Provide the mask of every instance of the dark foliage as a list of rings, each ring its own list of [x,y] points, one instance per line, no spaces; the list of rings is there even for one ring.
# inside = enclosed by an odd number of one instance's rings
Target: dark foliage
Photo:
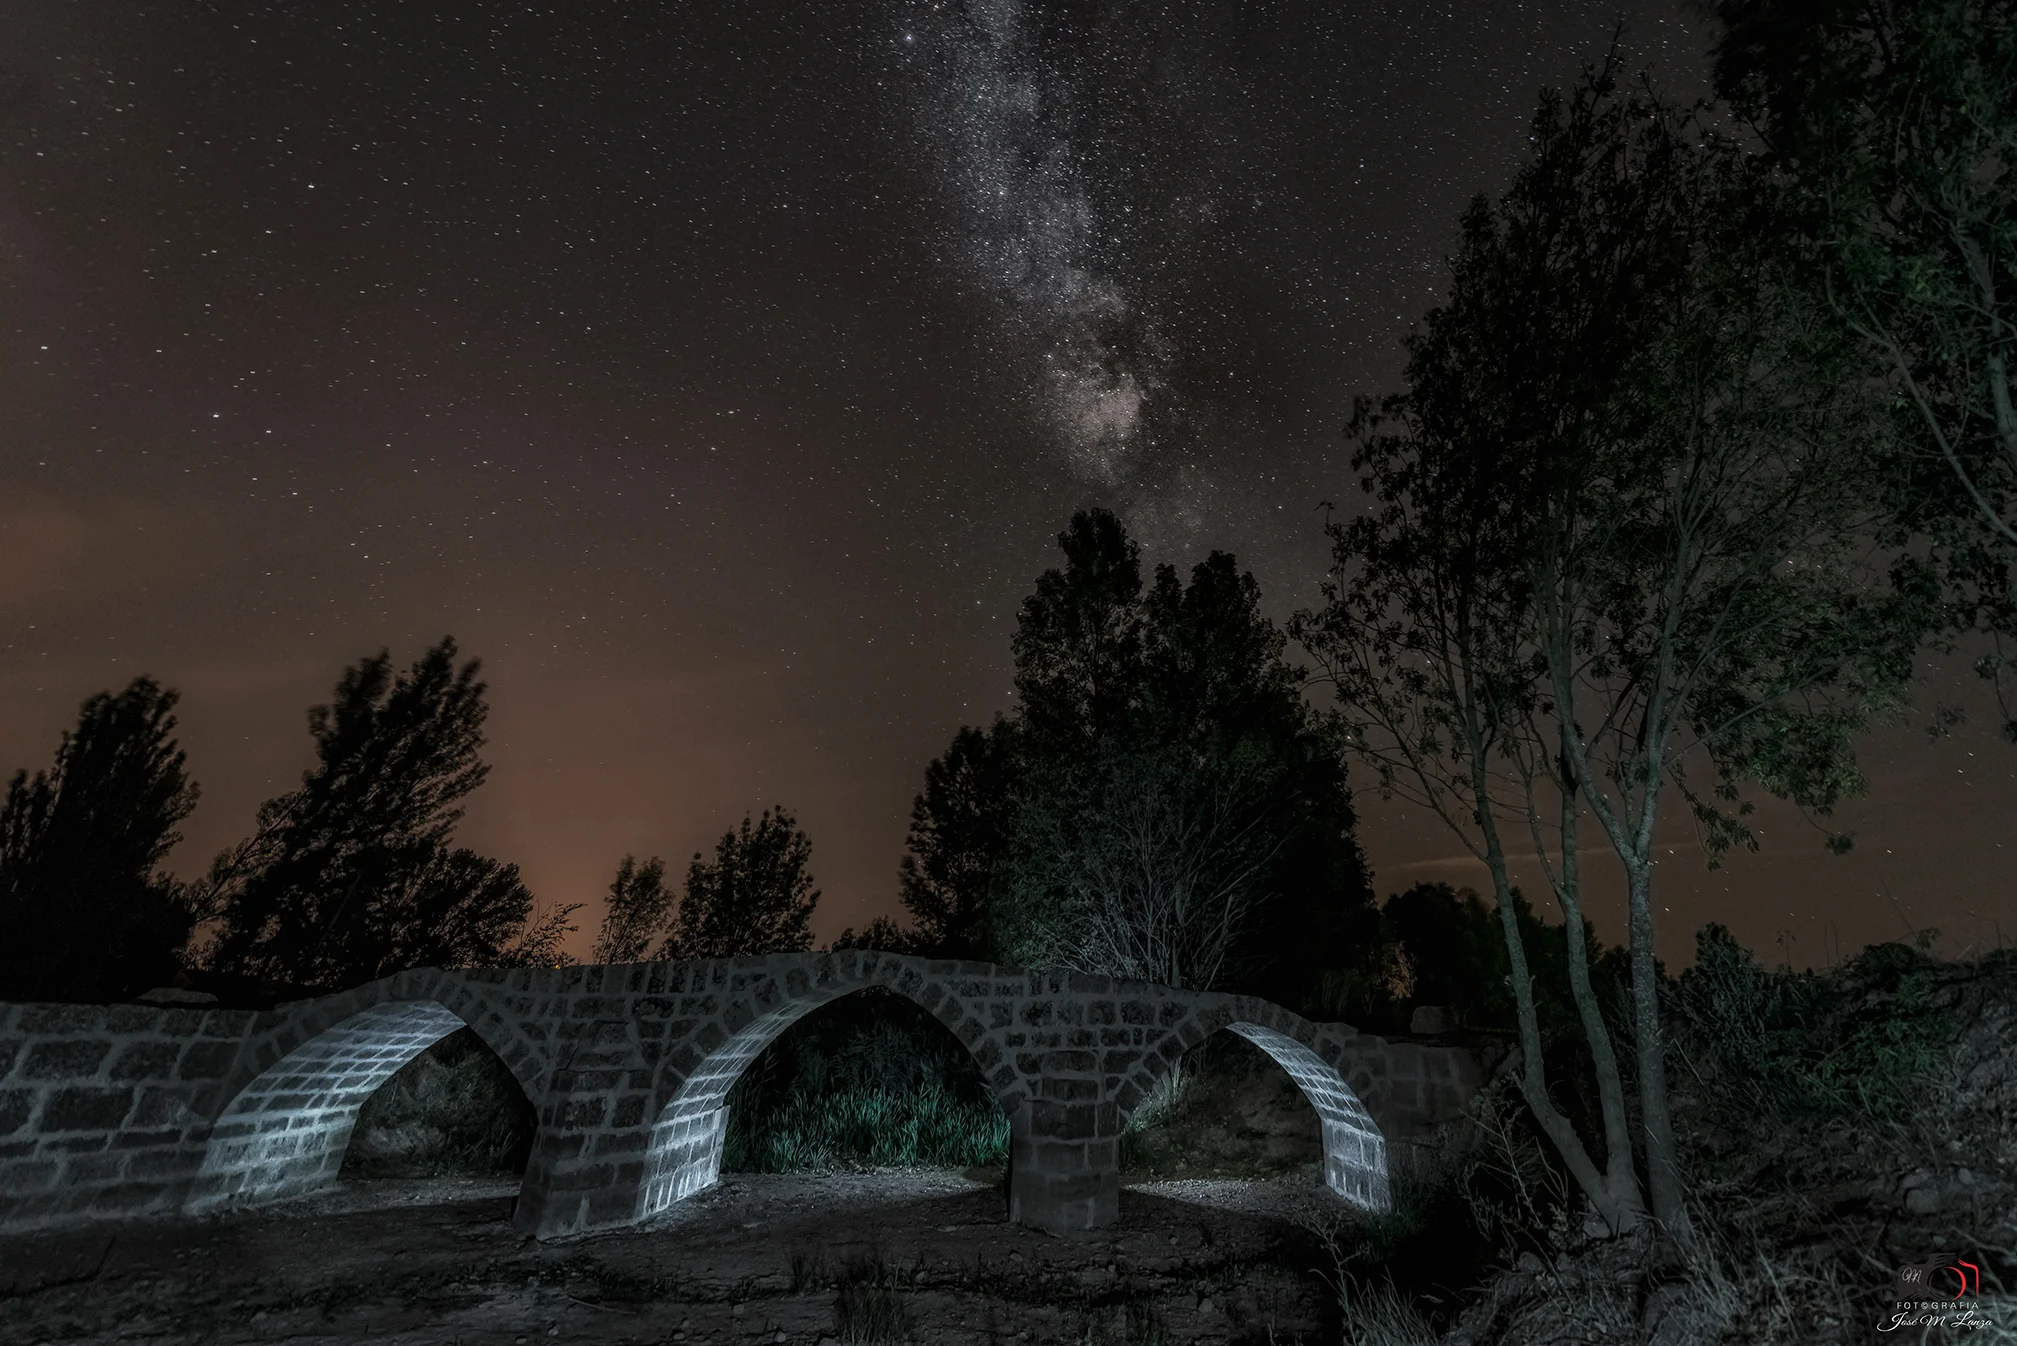
[[[1934,1066],[1938,1052],[1951,1037],[1951,1025],[1929,999],[1934,964],[1923,952],[1901,944],[1872,945],[1845,966],[1820,972],[1766,969],[1721,926],[1711,923],[1697,934],[1697,962],[1671,987],[1671,1012],[1682,1028],[1682,1051],[1725,1124],[1743,1127],[1829,1117],[1887,1118],[1899,1115],[1915,1102],[1915,1081]]]
[[[589,961],[597,964],[624,963],[642,960],[655,942],[663,939],[673,896],[664,883],[664,862],[655,856],[640,865],[633,855],[625,856],[611,885],[605,916]]]
[[[313,708],[308,717],[318,759],[297,790],[264,803],[254,836],[216,859],[207,888],[222,925],[206,957],[210,969],[322,990],[357,984],[404,968],[555,962],[570,906],[533,921],[533,899],[515,867],[450,845],[461,802],[488,773],[479,756],[486,710],[476,660],[457,666],[455,642],[445,638],[404,673],[395,673],[387,652],[361,661],[341,676],[333,703]]]
[[[696,853],[691,862],[673,933],[657,953],[659,958],[720,958],[811,949],[810,917],[820,896],[807,869],[812,844],[790,813],[781,808],[766,811],[755,821],[746,816],[738,829],[722,835],[711,863]]]
[[[746,1069],[730,1093],[724,1166],[749,1172],[875,1164],[977,1165],[1003,1162],[1007,1123],[988,1083],[965,1046],[923,1008],[907,998],[878,988],[848,996],[805,1017],[781,1033]]]
[[[980,958],[988,953],[988,899],[1007,853],[1012,827],[1009,806],[1013,791],[1014,729],[999,716],[989,730],[961,727],[946,754],[928,765],[924,791],[914,800],[907,852],[899,864],[900,899],[914,922],[917,946],[945,957]]]
[[[1892,504],[1901,537],[1925,541],[1951,603],[1951,629],[1987,633],[1994,648],[1977,666],[2002,694],[2006,734],[2017,742],[2017,706],[2010,701],[2010,643],[2017,629],[2017,404],[2010,392],[2017,341],[2017,106],[2017,12],[2004,0],[1718,0],[1717,90],[1762,136],[1785,191],[1788,243],[1806,264],[1806,279],[1828,310],[1858,338],[1897,402]]]
[[[1013,642],[1018,709],[986,730],[965,728],[927,772],[900,878],[924,948],[953,955],[1044,961],[1066,949],[1120,948],[1112,928],[1159,921],[1153,944],[1194,944],[1207,951],[1196,973],[1214,985],[1264,989],[1280,1000],[1313,1004],[1322,971],[1357,956],[1376,928],[1335,725],[1301,698],[1302,671],[1285,661],[1285,637],[1261,614],[1258,584],[1225,553],[1213,553],[1184,579],[1163,565],[1145,583],[1138,550],[1115,515],[1097,510],[1079,513],[1059,539],[1066,565],[1043,573],[1022,608]],[[1136,967],[1122,952],[1086,955],[1118,974],[1184,980],[1191,962]],[[1143,892],[1111,892],[1101,874],[1138,874]]]
[[[0,996],[15,1000],[117,1001],[172,981],[197,916],[184,891],[157,866],[181,837],[176,827],[193,809],[197,795],[173,736],[176,693],[142,677],[117,694],[101,693],[83,704],[75,731],[65,733],[51,771],[15,774],[0,805]]]

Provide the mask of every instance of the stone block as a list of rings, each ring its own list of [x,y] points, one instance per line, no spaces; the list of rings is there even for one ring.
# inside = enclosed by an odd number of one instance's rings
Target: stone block
[[[37,1091],[17,1088],[0,1091],[0,1136],[9,1136],[24,1128],[33,1112],[38,1095]]]
[[[130,1043],[115,1056],[109,1071],[110,1078],[122,1081],[163,1081],[175,1078],[175,1068],[182,1050],[179,1042],[156,1040]]]
[[[606,1132],[594,1137],[591,1151],[597,1157],[644,1153],[650,1145],[650,1133],[641,1129]]]
[[[24,1036],[69,1036],[98,1030],[103,1018],[103,1007],[81,1005],[30,1004],[21,1006],[17,1029]]]
[[[36,1042],[30,1046],[19,1072],[22,1079],[52,1081],[80,1081],[95,1076],[113,1048],[112,1041],[101,1039],[72,1039]]]
[[[557,1126],[568,1131],[600,1127],[604,1122],[607,1111],[606,1099],[593,1095],[576,1095],[561,1100],[555,1120]]]
[[[45,1132],[108,1130],[119,1126],[133,1108],[135,1092],[131,1086],[73,1086],[56,1090],[45,1103],[40,1125]]]
[[[164,1017],[174,1011],[163,1008],[134,1004],[107,1006],[103,1023],[103,1031],[120,1035],[128,1035],[157,1032]]]
[[[56,1154],[89,1153],[101,1152],[109,1148],[114,1133],[107,1131],[92,1131],[88,1132],[44,1136],[40,1148],[45,1153]]]
[[[16,1196],[45,1191],[54,1187],[61,1169],[60,1162],[51,1158],[35,1158],[15,1161],[0,1165],[0,1193]]]
[[[118,1180],[124,1171],[128,1156],[117,1151],[108,1153],[76,1155],[65,1158],[63,1179],[65,1183],[79,1186],[107,1184]]]

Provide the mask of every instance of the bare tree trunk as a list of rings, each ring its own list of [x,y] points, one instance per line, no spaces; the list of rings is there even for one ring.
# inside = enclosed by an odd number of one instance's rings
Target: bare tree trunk
[[[1612,1040],[1590,981],[1589,956],[1580,901],[1579,818],[1573,775],[1565,761],[1558,779],[1562,794],[1560,878],[1555,891],[1563,912],[1569,981],[1592,1058],[1598,1088],[1607,1156],[1605,1179],[1618,1219],[1599,1209],[1613,1234],[1621,1234],[1637,1226],[1645,1216],[1644,1201],[1634,1165],[1630,1130],[1626,1115],[1622,1079]]]
[[[1677,1243],[1689,1243],[1692,1231],[1687,1210],[1667,1088],[1657,968],[1655,964],[1653,920],[1650,908],[1651,888],[1651,862],[1644,854],[1621,856],[1627,868],[1634,1025],[1642,1124],[1645,1132],[1649,1185],[1654,1217]]]
[[[1488,870],[1491,876],[1507,947],[1519,1026],[1522,1056],[1521,1093],[1532,1114],[1608,1227],[1615,1229],[1625,1226],[1628,1215],[1567,1117],[1557,1109],[1547,1091],[1544,1060],[1533,993],[1532,975],[1526,957],[1504,853],[1490,797],[1482,752],[1473,748],[1471,769]]]

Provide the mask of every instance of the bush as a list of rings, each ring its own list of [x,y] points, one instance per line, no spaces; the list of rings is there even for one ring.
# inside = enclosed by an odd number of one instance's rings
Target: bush
[[[1903,945],[1873,945],[1845,966],[1825,973],[1767,970],[1720,925],[1711,924],[1697,935],[1697,963],[1672,987],[1670,1008],[1678,1022],[1682,1054],[1726,1114],[1750,1118],[1849,1117],[1885,1118],[1900,1114],[1911,1101],[1914,1083],[1937,1063],[1939,1051],[1952,1037],[1952,1024],[1930,1002],[1931,964],[1922,953]]]

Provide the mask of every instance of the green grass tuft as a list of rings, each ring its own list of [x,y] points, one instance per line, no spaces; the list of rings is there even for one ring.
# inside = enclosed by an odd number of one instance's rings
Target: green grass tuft
[[[941,1086],[928,1085],[918,1089],[857,1088],[818,1095],[795,1092],[780,1108],[740,1118],[732,1111],[723,1165],[734,1172],[783,1172],[826,1169],[846,1165],[954,1167],[958,1168],[998,1166],[1007,1160],[1009,1121],[993,1104],[957,1094]]]

